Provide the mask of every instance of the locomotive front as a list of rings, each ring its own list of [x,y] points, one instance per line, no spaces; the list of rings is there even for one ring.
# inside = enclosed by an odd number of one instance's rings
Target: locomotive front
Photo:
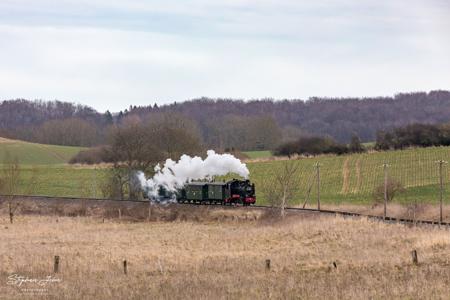
[[[248,180],[243,180],[245,181],[234,179],[233,180],[228,182],[228,185],[230,189],[231,198],[233,199],[233,202],[241,203],[244,205],[250,205],[255,203],[256,201],[255,189],[255,185],[253,184]]]

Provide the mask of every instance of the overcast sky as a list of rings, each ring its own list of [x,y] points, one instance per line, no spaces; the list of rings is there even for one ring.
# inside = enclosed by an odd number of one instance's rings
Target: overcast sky
[[[392,95],[398,92],[450,89],[450,1],[446,0],[230,0],[122,0],[0,0],[0,99],[20,98],[69,101],[89,105],[101,111],[109,110],[118,111],[133,105],[159,104],[201,97],[229,97],[247,99],[267,97],[307,99],[312,96],[361,96]]]

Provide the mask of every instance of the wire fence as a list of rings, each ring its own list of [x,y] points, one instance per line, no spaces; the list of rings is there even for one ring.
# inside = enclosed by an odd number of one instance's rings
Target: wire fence
[[[371,200],[377,196],[376,193],[380,186],[384,186],[386,171],[388,184],[397,184],[400,190],[393,200],[401,202],[410,199],[412,197],[425,202],[432,202],[435,200],[441,179],[439,169],[439,165],[438,161],[445,160],[445,157],[431,157],[427,160],[419,157],[403,155],[395,158],[382,160],[378,159],[373,159],[370,155],[347,156],[340,160],[337,166],[335,161],[332,164],[320,163],[321,189],[322,196],[331,201],[335,198],[335,202],[342,200],[350,199],[359,200],[363,202]],[[311,166],[309,171],[310,177],[306,174],[302,174],[303,182],[301,189],[306,190],[311,185],[311,181],[316,180],[314,166]],[[445,186],[449,184],[449,170],[443,163],[442,168],[442,180]]]
[[[450,168],[446,162],[450,160],[450,148],[445,147],[411,149],[400,151],[394,151],[367,153],[339,156],[325,156],[310,158],[301,158],[291,162],[299,164],[298,176],[295,199],[290,203],[296,206],[317,207],[317,200],[320,192],[320,199],[322,204],[342,205],[347,204],[368,204],[375,205],[384,203],[385,184],[387,187],[387,196],[389,204],[394,203],[406,205],[435,205],[440,204],[441,192],[443,203],[450,203]],[[255,184],[261,183],[261,177],[270,177],[274,175],[278,167],[284,162],[276,161],[249,165]],[[263,193],[259,194],[259,200],[265,201]],[[320,180],[320,189],[316,188]]]

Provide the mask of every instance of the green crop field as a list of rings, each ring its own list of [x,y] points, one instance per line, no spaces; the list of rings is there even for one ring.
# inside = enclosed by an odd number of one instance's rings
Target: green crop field
[[[315,203],[317,196],[316,163],[320,164],[321,200],[325,203],[370,203],[373,198],[373,192],[376,187],[383,184],[384,179],[383,166],[384,161],[389,164],[388,171],[389,177],[395,179],[405,187],[405,191],[395,197],[395,201],[403,203],[411,203],[415,200],[419,202],[433,203],[437,201],[439,196],[439,174],[437,161],[442,159],[450,162],[450,147],[436,147],[432,148],[411,149],[398,151],[379,152],[338,156],[321,156],[313,158],[303,158],[298,160],[253,162],[247,163],[250,173],[250,179],[256,183],[258,203],[267,203],[263,193],[264,187],[264,178],[272,178],[273,174],[286,163],[291,163],[295,162],[299,164],[298,179],[295,204],[300,204],[309,198],[309,204]],[[20,193],[55,196],[65,196],[102,197],[101,186],[106,172],[105,168],[83,167],[62,164],[81,148],[40,145],[21,142],[9,144],[0,144],[0,153],[6,149],[14,155],[18,155],[23,163],[22,168]],[[443,168],[443,174],[445,191],[444,195],[446,199],[450,198],[450,167],[446,163]]]
[[[272,157],[272,155],[271,151],[244,151],[246,152],[242,152],[246,155],[251,159],[266,158]]]
[[[36,166],[22,165],[20,173],[20,188],[17,194],[22,194],[50,196],[79,197],[102,198],[101,187],[106,170],[103,168],[78,167],[67,165],[42,165]]]
[[[382,185],[384,181],[383,163],[388,163],[388,177],[401,183],[404,187],[405,191],[397,195],[394,200],[401,203],[421,202],[432,203],[437,201],[439,196],[439,171],[437,161],[442,159],[450,162],[450,147],[434,147],[404,150],[335,156],[321,156],[313,158],[305,158],[289,162],[297,162],[299,166],[298,183],[296,197],[296,204],[301,204],[309,197],[309,203],[315,202],[317,197],[316,162],[320,167],[320,178],[321,186],[320,191],[321,201],[328,203],[370,203],[373,199],[373,192],[376,187]],[[259,188],[257,195],[260,202],[265,202],[264,196],[261,192],[264,184],[264,178],[270,177],[287,161],[269,161],[265,162],[247,163],[250,170],[251,178]],[[443,172],[444,187],[450,190],[450,168],[444,163]],[[450,193],[445,192],[444,196],[449,199]]]
[[[61,146],[40,144],[8,139],[0,138],[0,163],[2,163],[4,157],[7,152],[12,156],[17,157],[21,164],[31,165],[30,164],[42,165],[61,164],[66,163],[76,154],[81,150],[86,148],[79,147]]]

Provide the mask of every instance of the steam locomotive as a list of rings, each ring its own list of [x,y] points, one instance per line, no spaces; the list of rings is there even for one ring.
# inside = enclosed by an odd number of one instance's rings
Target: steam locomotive
[[[186,184],[180,189],[174,193],[169,193],[161,187],[158,194],[159,194],[160,199],[172,199],[176,198],[177,202],[182,203],[222,204],[240,204],[247,206],[256,203],[255,186],[248,180],[242,180],[234,179],[226,182],[191,182]]]

